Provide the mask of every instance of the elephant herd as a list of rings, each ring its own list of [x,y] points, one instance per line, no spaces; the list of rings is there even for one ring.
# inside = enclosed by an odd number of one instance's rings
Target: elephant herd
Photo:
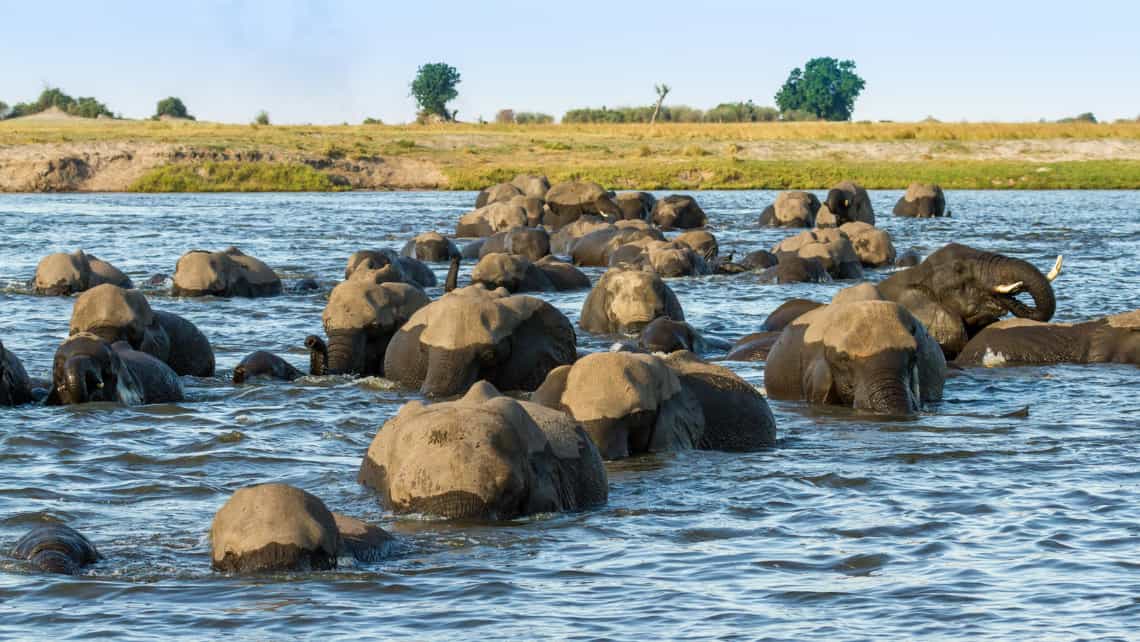
[[[411,401],[381,427],[362,458],[357,477],[394,513],[422,513],[457,519],[508,519],[529,514],[580,510],[605,503],[609,491],[604,460],[686,449],[752,451],[776,445],[776,422],[763,394],[709,355],[728,361],[764,361],[766,396],[890,415],[913,415],[941,397],[950,369],[984,365],[1110,362],[1140,364],[1140,310],[1069,325],[1049,323],[1057,307],[1052,284],[1061,271],[1061,258],[1046,275],[1026,261],[951,243],[924,258],[896,254],[889,234],[878,228],[867,192],[851,181],[836,185],[822,202],[808,192],[784,192],[760,216],[758,225],[808,228],[768,249],[724,257],[702,208],[692,196],[611,192],[587,180],[552,185],[543,176],[521,176],[479,192],[475,209],[458,219],[454,236],[474,239],[462,247],[437,230],[418,235],[402,248],[360,251],[348,258],[344,279],[330,291],[322,317],[324,336],[308,336],[309,375],[382,376],[433,401]],[[15,355],[0,344],[0,404],[161,403],[183,400],[181,376],[213,377],[216,369],[210,342],[190,320],[153,308],[125,275],[108,262],[81,252],[51,255],[40,262],[31,285],[39,295],[75,295],[69,335],[54,356],[50,382],[33,382]],[[223,571],[327,569],[346,556],[368,561],[383,558],[393,541],[382,529],[332,511],[308,492],[278,483],[242,487],[219,509],[211,528],[212,566]],[[713,274],[771,282],[862,279],[865,269],[894,268],[884,280],[853,284],[827,302],[787,300],[756,331],[731,344],[707,337],[689,323],[667,279]],[[232,248],[221,252],[192,251],[178,260],[171,291],[174,296],[259,297],[281,294],[282,282],[267,264]],[[18,542],[12,554],[43,570],[70,573],[100,558],[90,541],[65,525],[37,527]],[[306,374],[272,352],[255,351],[233,370],[233,383],[297,379]],[[914,184],[898,202],[895,215],[911,217],[948,216],[944,194],[938,186]],[[589,289],[577,325],[534,292]],[[611,351],[580,354],[576,331],[619,339]],[[443,295],[433,301],[424,290],[438,284],[429,263],[450,264]],[[461,262],[475,261],[467,286],[458,283]],[[581,266],[606,268],[593,285]]]

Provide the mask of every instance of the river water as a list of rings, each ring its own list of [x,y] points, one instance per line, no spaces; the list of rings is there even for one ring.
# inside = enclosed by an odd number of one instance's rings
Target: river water
[[[1137,367],[1069,366],[968,371],[947,381],[944,401],[914,420],[882,422],[849,413],[774,401],[780,447],[753,454],[690,452],[611,463],[609,505],[589,512],[482,525],[393,517],[354,477],[376,429],[413,395],[381,381],[326,378],[236,388],[225,381],[240,358],[255,349],[274,350],[305,370],[304,336],[321,332],[321,310],[351,251],[394,246],[423,230],[449,231],[474,200],[474,193],[353,193],[329,195],[0,195],[0,337],[35,377],[48,378],[54,348],[66,337],[73,299],[31,296],[26,285],[42,255],[81,248],[113,262],[140,283],[156,273],[170,274],[185,250],[235,245],[265,261],[287,280],[316,277],[322,291],[255,300],[173,299],[156,287],[147,293],[154,306],[192,319],[214,343],[219,378],[186,381],[187,402],[163,406],[0,409],[0,549],[46,517],[65,520],[92,539],[107,558],[78,577],[47,576],[0,557],[0,637],[260,638],[581,639],[1094,639],[1140,637],[1140,406]],[[1056,320],[1068,321],[1140,308],[1140,194],[1124,192],[950,192],[951,218],[913,221],[889,215],[899,192],[872,192],[881,227],[890,231],[900,252],[913,247],[925,255],[951,240],[1028,259],[1045,271],[1064,252]],[[396,556],[374,565],[344,563],[337,572],[239,577],[211,572],[207,534],[214,513],[237,487],[272,481],[294,484],[321,497],[330,508],[383,525],[401,541]],[[802,296],[824,300],[845,284],[761,285],[746,274],[670,280],[692,325],[728,341],[750,332],[784,299]],[[699,192],[724,252],[766,248],[792,232],[758,228],[754,222],[774,192]],[[543,295],[575,321],[586,292]],[[750,382],[763,386],[763,364],[729,364]],[[608,343],[579,332],[581,349],[603,349]],[[1000,417],[1028,405],[1029,417]]]

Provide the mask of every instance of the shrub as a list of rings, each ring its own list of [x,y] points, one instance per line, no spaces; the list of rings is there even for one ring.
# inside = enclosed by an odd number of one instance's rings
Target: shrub
[[[113,113],[102,103],[92,97],[73,98],[57,88],[46,88],[34,103],[18,103],[12,107],[7,117],[16,117],[29,115],[41,112],[53,107],[57,108],[71,115],[88,118],[107,117],[114,117]]]
[[[187,109],[183,102],[177,97],[169,97],[159,101],[156,108],[155,119],[165,116],[184,119],[194,120],[194,117],[189,114]]]
[[[378,118],[366,117],[363,121],[363,125],[383,125],[383,121]]]
[[[262,125],[266,126],[271,124],[269,115],[267,111],[262,110],[255,116],[254,123],[258,125]]]
[[[0,101],[0,119],[2,119],[6,116],[9,109],[9,105],[4,101]]]
[[[750,100],[746,102],[722,103],[705,113],[704,118],[706,122],[728,123],[745,122],[770,122],[778,119],[779,113],[775,108],[757,106]]]
[[[1084,112],[1073,117],[1063,118],[1058,120],[1057,123],[1087,123],[1096,124],[1098,121],[1093,113],[1089,112]]]
[[[515,112],[511,109],[500,109],[495,116],[495,122],[499,124],[514,124],[516,121]]]
[[[817,121],[821,120],[815,113],[802,110],[796,110],[788,110],[780,113],[780,120],[785,121]]]
[[[516,123],[521,125],[536,124],[549,124],[554,122],[554,117],[551,115],[543,113],[531,112],[522,112],[515,114],[514,119]]]

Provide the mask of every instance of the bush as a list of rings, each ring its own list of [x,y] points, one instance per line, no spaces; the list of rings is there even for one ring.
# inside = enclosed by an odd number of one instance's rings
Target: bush
[[[780,120],[792,122],[797,121],[816,121],[823,120],[815,114],[811,112],[803,110],[796,110],[788,110],[780,113]]]
[[[1098,121],[1094,114],[1090,112],[1085,112],[1073,117],[1063,118],[1056,121],[1059,123],[1087,123],[1096,124]]]
[[[705,113],[705,122],[729,123],[742,122],[769,122],[777,120],[780,114],[775,108],[757,106],[750,100],[746,102],[728,103],[722,103]]]
[[[495,116],[495,122],[499,124],[513,124],[516,122],[514,110],[510,109],[500,109]]]
[[[114,117],[113,113],[102,103],[92,97],[73,98],[57,88],[48,88],[43,91],[34,103],[19,103],[12,107],[7,117],[16,117],[29,115],[42,112],[53,107],[71,115],[88,118],[96,118],[101,116]]]
[[[549,124],[554,122],[554,117],[548,114],[533,112],[522,112],[515,114],[514,119],[516,123],[521,125],[538,124]]]
[[[254,124],[267,126],[271,124],[269,115],[267,111],[263,110],[256,115],[254,120]]]
[[[189,114],[187,109],[183,102],[177,97],[169,97],[158,101],[154,118],[157,119],[164,116],[183,119],[194,120],[194,117]]]
[[[363,121],[363,125],[383,125],[383,121],[378,118],[367,117]]]

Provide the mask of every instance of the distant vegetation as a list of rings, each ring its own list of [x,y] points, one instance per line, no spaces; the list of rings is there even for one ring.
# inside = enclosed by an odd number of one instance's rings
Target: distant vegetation
[[[190,120],[195,120],[193,116],[189,114],[186,107],[180,98],[174,97],[169,97],[159,101],[156,108],[156,112],[153,118],[158,119],[164,117],[176,118]]]
[[[516,112],[510,109],[503,109],[496,114],[495,121],[498,124],[517,124],[521,125],[550,124],[554,122],[554,118],[552,115],[535,112]]]
[[[449,111],[446,104],[458,96],[456,86],[462,81],[459,72],[452,66],[442,62],[425,64],[418,68],[416,76],[411,84],[411,96],[415,99],[420,112],[420,118],[424,120],[434,117],[447,121],[454,121],[457,112]]]
[[[129,191],[142,192],[247,192],[270,191],[336,191],[348,188],[334,182],[329,176],[300,163],[241,162],[226,161],[197,164],[171,164],[151,170],[130,186]]]
[[[268,112],[264,110],[262,110],[255,116],[254,123],[258,125],[262,125],[265,126],[270,125],[270,118]]]
[[[5,118],[15,118],[39,113],[54,107],[70,115],[87,118],[93,118],[104,117],[113,118],[114,114],[102,103],[92,97],[84,97],[74,98],[57,88],[48,88],[42,91],[37,101],[26,103],[18,103],[6,109],[0,109],[0,114]]]
[[[865,81],[855,73],[855,63],[851,60],[841,61],[828,57],[810,59],[802,69],[796,67],[774,98],[781,112],[804,112],[812,114],[822,120],[842,121],[851,120],[855,100],[865,87]]]
[[[1098,121],[1094,114],[1090,112],[1085,112],[1073,117],[1063,118],[1056,121],[1059,123],[1087,123],[1096,124]]]
[[[363,125],[382,125],[384,124],[382,120],[378,118],[366,117],[363,121]]]
[[[736,123],[813,120],[818,120],[813,114],[797,111],[792,111],[782,114],[775,108],[755,105],[751,100],[746,102],[722,103],[706,111],[684,105],[662,106],[657,120],[661,122],[684,123]],[[656,106],[654,105],[636,107],[600,108],[586,108],[572,109],[564,114],[562,122],[568,124],[595,123],[650,123]]]

